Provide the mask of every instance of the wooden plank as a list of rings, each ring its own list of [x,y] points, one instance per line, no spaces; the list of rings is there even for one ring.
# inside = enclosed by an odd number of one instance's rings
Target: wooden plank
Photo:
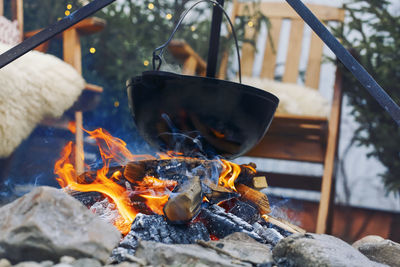
[[[261,172],[257,171],[257,175],[261,175],[266,177],[269,187],[289,188],[296,189],[304,190],[319,191],[321,190],[321,186],[322,176],[312,176],[292,174],[277,173],[269,172]]]
[[[325,149],[324,145],[318,142],[311,140],[296,140],[292,138],[287,138],[274,135],[267,135],[261,140],[261,142],[250,151],[246,154],[247,156],[260,157],[288,160],[308,162],[323,163],[325,154]]]
[[[227,71],[229,60],[229,51],[223,51],[222,56],[222,57],[218,74],[218,78],[221,79],[226,79],[227,75]]]
[[[86,83],[85,86],[85,90],[94,91],[92,92],[101,93],[103,92],[103,87],[97,85]]]
[[[12,11],[12,18],[13,20],[17,20],[18,24],[18,28],[20,36],[20,39],[22,42],[23,38],[24,27],[23,8],[23,1],[21,0],[13,0],[11,1]]]
[[[323,43],[317,35],[313,32],[312,34],[308,60],[306,73],[305,84],[308,87],[317,89],[319,86],[321,66],[321,62],[323,53],[323,49],[324,45]]]
[[[189,56],[185,61],[183,65],[182,74],[185,75],[194,75],[196,74],[196,70],[197,62],[195,57],[193,56]]]
[[[299,19],[299,15],[285,2],[263,2],[256,6],[245,2],[240,2],[238,9],[238,14],[240,15],[250,13],[246,11],[249,10],[253,12],[255,8],[259,6],[262,13],[266,16],[271,19],[276,18]],[[307,4],[307,6],[320,20],[327,21],[343,21],[344,19],[345,13],[343,9],[324,5],[312,4]]]
[[[72,28],[70,28],[63,32],[63,57],[64,61],[70,64],[80,73],[82,73],[81,54],[81,46],[80,42],[79,35],[76,29]]]
[[[279,43],[280,34],[281,30],[282,22],[282,18],[270,18],[270,28],[268,29],[270,32],[270,39],[267,35],[267,41],[263,60],[262,69],[260,75],[261,78],[266,78],[273,79],[275,70],[276,63],[276,59]]]
[[[295,19],[291,21],[289,45],[287,55],[285,67],[285,71],[283,77],[283,82],[292,83],[297,83],[299,72],[299,66],[300,58],[302,50],[302,43],[304,28],[304,21],[299,19]]]
[[[329,121],[329,131],[327,147],[326,154],[324,160],[324,170],[322,182],[321,192],[321,196],[319,208],[317,221],[316,232],[320,234],[325,233],[327,228],[328,214],[333,203],[333,196],[331,196],[334,187],[333,182],[333,178],[335,161],[337,154],[337,150],[339,137],[340,127],[341,106],[342,100],[342,78],[338,69],[336,75],[333,100],[332,105],[331,115]]]
[[[305,124],[307,123],[312,124],[324,124],[329,120],[325,117],[319,116],[306,116],[287,114],[276,114],[274,118],[273,123],[278,122],[288,123]]]
[[[79,175],[83,173],[84,171],[84,156],[83,135],[83,116],[82,112],[78,111],[76,112],[75,113],[75,123],[76,127],[75,140],[76,145],[75,148],[75,169],[77,174]]]
[[[252,75],[254,61],[256,48],[251,44],[247,42],[243,43],[242,50],[241,60],[242,76],[246,76],[251,77]],[[245,39],[256,39],[257,33],[256,35],[255,28],[253,27],[249,27],[247,24],[245,27]]]
[[[206,71],[206,62],[188,45],[185,41],[179,40],[172,40],[169,45],[168,48],[169,52],[179,61],[184,64],[182,72],[187,74],[192,72],[198,75],[200,75]],[[185,64],[189,64],[191,62],[186,62],[186,61],[189,57],[193,57],[195,59],[196,63],[193,70],[185,70]],[[194,72],[192,71],[195,70]]]
[[[103,19],[95,17],[91,17],[83,20],[71,27],[72,28],[76,29],[79,33],[81,35],[88,35],[99,32],[99,31],[103,30],[106,25],[106,21]]]
[[[2,0],[0,0],[0,16],[3,16],[4,14],[4,1]]]

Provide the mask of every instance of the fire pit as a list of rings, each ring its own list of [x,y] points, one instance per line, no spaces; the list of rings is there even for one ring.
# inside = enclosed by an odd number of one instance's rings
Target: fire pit
[[[285,236],[294,233],[304,233],[305,231],[287,222],[268,216],[271,210],[267,196],[257,190],[267,187],[266,177],[258,177],[255,164],[239,165],[220,158],[211,159],[187,157],[172,151],[155,155],[133,155],[122,140],[111,136],[108,132],[102,129],[87,132],[98,145],[103,164],[102,169],[77,174],[71,163],[73,158],[73,143],[68,143],[64,149],[61,158],[55,163],[55,172],[58,176],[57,180],[64,189],[98,215],[114,225],[125,236],[120,245],[114,252],[113,259],[118,262],[124,260],[126,256],[135,253],[139,240],[155,241],[165,243],[184,244],[195,243],[199,240],[207,241],[221,239],[236,232],[243,232],[262,243],[275,244]]]

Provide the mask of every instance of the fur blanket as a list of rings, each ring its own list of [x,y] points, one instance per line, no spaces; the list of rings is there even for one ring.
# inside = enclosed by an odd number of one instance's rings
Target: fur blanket
[[[73,67],[54,56],[41,53],[36,51],[32,51],[6,66],[0,69],[0,157],[8,157],[22,141],[29,136],[32,131],[40,121],[47,117],[60,117],[77,99],[85,85],[85,81]],[[0,54],[11,48],[10,46],[0,43]]]
[[[296,84],[284,83],[262,78],[252,77],[243,77],[242,80],[243,83],[269,92],[277,96],[281,100],[277,109],[277,113],[298,115],[319,116],[328,117],[330,112],[330,105],[328,101],[321,96],[318,90],[302,86]]]

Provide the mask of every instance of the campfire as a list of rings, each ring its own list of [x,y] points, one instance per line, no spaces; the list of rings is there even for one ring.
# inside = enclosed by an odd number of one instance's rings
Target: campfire
[[[60,185],[64,190],[85,204],[91,210],[111,223],[125,236],[130,235],[133,230],[135,218],[139,216],[153,216],[153,221],[149,219],[155,225],[165,224],[180,227],[190,227],[201,224],[199,236],[206,240],[222,238],[233,232],[247,232],[257,240],[263,241],[262,234],[257,232],[251,224],[258,222],[265,225],[271,223],[279,227],[282,233],[304,232],[301,229],[287,222],[268,216],[271,210],[267,196],[259,190],[267,187],[266,177],[257,176],[256,166],[254,163],[239,165],[221,158],[210,159],[187,157],[178,152],[170,151],[163,153],[158,153],[154,156],[150,155],[134,155],[127,148],[126,142],[113,136],[104,129],[100,128],[92,131],[85,130],[91,139],[95,140],[98,146],[102,161],[102,167],[97,170],[91,170],[89,166],[85,166],[87,171],[80,174],[74,169],[73,162],[75,155],[74,143],[70,142],[64,147],[60,158],[56,162],[54,170]]]

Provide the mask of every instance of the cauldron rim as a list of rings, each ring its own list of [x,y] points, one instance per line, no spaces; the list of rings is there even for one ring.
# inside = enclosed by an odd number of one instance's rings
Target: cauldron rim
[[[152,70],[154,71],[144,71],[141,76],[136,76],[133,78],[128,80],[127,85],[128,87],[132,84],[134,79],[139,79],[148,76],[155,76],[175,78],[185,79],[189,81],[191,80],[199,82],[211,82],[211,83],[215,82],[222,83],[223,86],[232,86],[232,89],[245,90],[250,90],[245,93],[252,93],[264,98],[270,101],[278,107],[279,102],[279,98],[273,94],[269,92],[252,86],[231,81],[218,79],[218,78],[207,77],[188,75],[181,74],[170,72],[162,71],[158,71]]]

